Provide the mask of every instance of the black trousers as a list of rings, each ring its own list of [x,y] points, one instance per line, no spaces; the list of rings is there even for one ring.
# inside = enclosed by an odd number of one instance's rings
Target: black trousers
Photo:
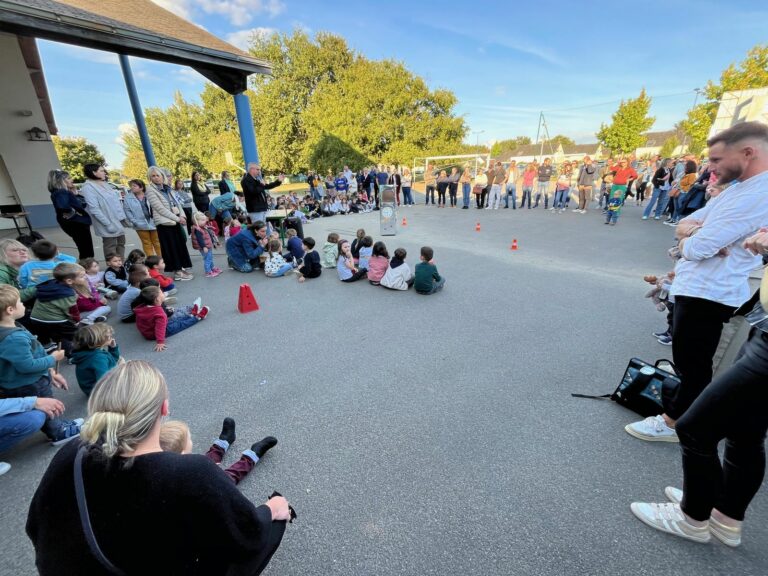
[[[446,192],[448,187],[448,183],[442,184],[443,183],[437,185],[438,195],[438,205],[445,205],[446,201]]]
[[[489,189],[490,188],[487,187],[483,188],[481,194],[477,195],[476,196],[476,200],[477,208],[482,208],[485,206],[486,200],[488,193]]]
[[[449,188],[450,206],[456,206],[457,202],[458,183],[449,183]]]
[[[79,259],[89,258],[94,256],[94,250],[91,233],[91,228],[89,224],[80,223],[63,220],[59,220],[59,224],[63,231],[72,238],[75,243],[78,250]]]
[[[696,520],[703,521],[708,519],[713,508],[736,520],[743,520],[747,508],[762,484],[765,468],[765,439],[768,426],[768,335],[754,328],[737,361],[706,388],[676,424],[676,430],[681,444],[684,479],[682,510]],[[726,440],[722,465],[718,453],[718,442]]]
[[[367,275],[367,269],[361,268],[356,272],[349,278],[341,281],[347,283],[355,282],[366,277]]]
[[[430,197],[433,205],[434,205],[435,187],[434,185],[427,185],[425,190],[425,194],[426,200],[425,204],[429,204],[430,202]]]
[[[736,308],[705,299],[678,295],[675,299],[672,327],[672,346],[674,363],[680,375],[681,383],[674,397],[665,399],[664,404],[665,413],[675,421],[680,418],[712,380],[713,368],[712,363],[722,332],[723,326],[733,314]]]

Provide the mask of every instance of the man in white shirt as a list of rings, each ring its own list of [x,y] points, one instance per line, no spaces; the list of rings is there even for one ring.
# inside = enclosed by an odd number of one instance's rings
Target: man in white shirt
[[[628,425],[624,430],[642,440],[678,442],[674,424],[686,411],[712,379],[712,361],[720,339],[724,323],[728,322],[734,311],[750,297],[748,278],[750,272],[761,265],[761,258],[743,247],[743,241],[768,224],[768,126],[757,122],[744,122],[725,130],[708,141],[710,164],[720,184],[734,183],[704,207],[681,221],[677,228],[681,257],[675,268],[675,277],[670,293],[675,299],[672,327],[673,358],[682,383],[674,395],[666,394],[663,400],[666,413]]]

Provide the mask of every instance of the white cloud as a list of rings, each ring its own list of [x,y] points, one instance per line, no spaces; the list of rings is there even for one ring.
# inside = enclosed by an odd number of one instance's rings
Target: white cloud
[[[131,133],[136,132],[136,125],[132,122],[125,122],[120,124],[119,124],[117,128],[118,132],[118,136],[114,138],[115,143],[123,145],[123,136]]]
[[[61,46],[64,52],[74,58],[94,63],[102,64],[119,65],[119,61],[118,56],[114,53],[95,50],[74,45],[62,44]]]
[[[270,17],[274,17],[285,11],[285,4],[280,0],[197,0],[195,3],[197,7],[205,13],[211,15],[219,15],[227,18],[232,25],[239,26],[243,26],[249,24],[255,15],[265,14]]]
[[[177,80],[186,84],[195,85],[203,83],[207,81],[205,77],[192,68],[184,67],[180,67],[173,71],[173,75]]]
[[[228,34],[226,37],[227,42],[243,50],[247,51],[250,47],[251,43],[254,38],[265,38],[278,32],[276,29],[267,27],[258,27],[256,28],[241,30]]]
[[[151,0],[157,5],[188,21],[192,21],[192,0]]]

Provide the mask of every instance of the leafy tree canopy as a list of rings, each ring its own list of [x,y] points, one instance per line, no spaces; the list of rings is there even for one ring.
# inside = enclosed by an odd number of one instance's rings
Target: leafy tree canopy
[[[52,138],[58,158],[63,170],[69,173],[74,182],[85,182],[85,176],[83,170],[83,166],[88,163],[94,163],[105,164],[105,159],[95,144],[88,142],[85,138],[79,137],[63,137],[55,136]]]
[[[617,110],[612,117],[612,121],[610,125],[601,124],[601,128],[596,135],[599,142],[614,153],[628,153],[643,145],[646,139],[645,133],[649,130],[655,121],[654,117],[647,116],[651,105],[651,100],[643,88],[637,98],[626,101],[622,100]]]

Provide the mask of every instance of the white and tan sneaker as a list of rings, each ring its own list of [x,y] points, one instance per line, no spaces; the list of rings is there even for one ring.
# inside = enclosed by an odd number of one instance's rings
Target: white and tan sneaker
[[[630,507],[633,514],[645,524],[660,531],[664,532],[699,543],[707,543],[711,540],[709,521],[699,526],[694,525],[689,522],[677,503],[647,503],[633,502]]]

